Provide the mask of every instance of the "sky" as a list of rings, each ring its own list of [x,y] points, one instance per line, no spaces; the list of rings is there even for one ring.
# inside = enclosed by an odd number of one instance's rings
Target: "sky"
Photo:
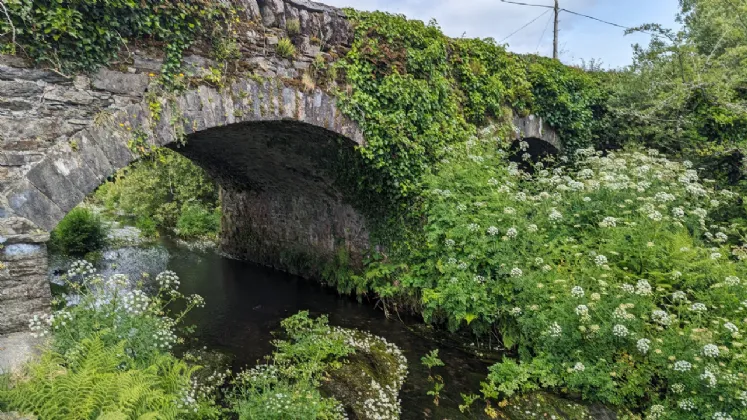
[[[453,37],[490,37],[508,44],[508,49],[518,53],[536,53],[547,56],[552,56],[552,10],[504,3],[499,0],[317,0],[336,7],[351,7],[363,10],[379,10],[403,14],[409,18],[427,21],[434,17],[445,33]],[[630,64],[632,59],[632,43],[648,44],[649,36],[642,34],[624,35],[624,29],[566,13],[560,13],[559,47],[561,60],[568,64],[581,64],[582,60],[601,60],[604,68],[616,68]],[[678,8],[678,0],[560,0],[560,7],[628,27],[637,26],[644,23],[661,23],[664,27],[678,28],[675,18]],[[553,5],[553,0],[517,0],[528,3]],[[506,39],[510,34],[544,13],[528,26]]]

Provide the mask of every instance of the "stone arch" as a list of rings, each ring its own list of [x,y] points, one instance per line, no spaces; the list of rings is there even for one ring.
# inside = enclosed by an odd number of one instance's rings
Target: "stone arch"
[[[563,150],[561,140],[555,130],[541,117],[534,115],[530,115],[523,117],[516,115],[513,120],[517,140],[523,139],[527,139],[533,143],[535,148],[540,149],[547,149],[557,154]],[[541,144],[536,142],[543,142],[546,144]]]
[[[334,181],[334,165],[340,152],[352,156],[355,146],[364,144],[363,134],[355,124],[340,113],[333,98],[318,89],[308,92],[272,80],[260,81],[240,80],[221,90],[203,85],[169,100],[159,100],[161,112],[155,117],[147,100],[104,109],[91,124],[45,149],[40,159],[25,167],[22,173],[5,188],[0,200],[0,242],[5,246],[0,255],[0,334],[24,328],[30,314],[47,311],[50,295],[46,280],[46,243],[48,234],[67,213],[117,170],[125,167],[138,158],[131,148],[134,140],[150,146],[171,147],[195,161],[219,181],[224,212],[220,247],[229,254],[301,275],[316,276],[324,259],[333,257],[339,246],[361,254],[368,245],[368,236],[363,218],[348,202]]]
[[[334,99],[318,89],[310,93],[269,81],[261,83],[250,80],[240,80],[221,92],[212,87],[202,86],[178,96],[173,101],[159,100],[162,112],[154,119],[147,101],[126,106],[111,113],[104,112],[93,125],[72,135],[68,141],[59,143],[47,150],[43,159],[35,164],[6,196],[12,214],[27,219],[43,230],[51,231],[65,214],[80,202],[109,176],[117,170],[125,167],[138,158],[131,146],[132,139],[139,139],[149,146],[165,146],[174,145],[201,132],[242,123],[265,123],[273,121],[293,121],[315,128],[314,132],[319,134],[327,131],[350,141],[350,145],[362,145],[364,141],[360,128],[338,112]]]

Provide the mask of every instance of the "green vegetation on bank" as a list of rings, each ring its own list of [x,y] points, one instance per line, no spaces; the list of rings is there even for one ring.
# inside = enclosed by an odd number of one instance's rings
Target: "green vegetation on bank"
[[[93,213],[90,209],[82,207],[77,207],[71,211],[62,219],[58,225],[52,232],[50,238],[50,248],[55,251],[68,255],[76,257],[82,257],[90,253],[100,251],[106,246],[107,240],[107,230],[99,216]]]
[[[147,235],[152,236],[157,234],[158,229],[175,232],[177,236],[183,239],[216,239],[220,226],[220,213],[217,185],[206,173],[187,158],[169,149],[159,149],[156,153],[139,161],[120,171],[109,181],[102,185],[94,194],[94,201],[102,205],[112,214],[135,217],[137,226]]]
[[[234,375],[223,366],[203,367],[195,363],[205,359],[189,352],[178,357],[175,348],[184,344],[191,327],[184,325],[186,314],[205,306],[204,300],[198,295],[184,296],[179,290],[180,282],[175,273],[166,270],[153,279],[146,276],[136,282],[119,273],[104,279],[88,261],[73,262],[65,278],[71,300],[55,302],[57,309],[52,314],[31,319],[29,325],[33,335],[47,338],[40,356],[15,373],[0,376],[0,412],[11,411],[37,416],[44,420],[217,419],[231,418],[259,420],[310,419],[328,420],[348,418],[346,412],[352,412],[362,419],[399,419],[398,393],[407,373],[406,361],[397,347],[380,338],[361,331],[330,327],[325,316],[313,319],[304,311],[281,321],[283,330],[274,344],[276,350],[265,362]]]
[[[79,260],[72,265],[66,276],[68,290],[80,298],[73,303],[58,302],[59,309],[50,315],[31,318],[29,326],[34,336],[49,338],[40,357],[26,365],[0,392],[0,409],[31,414],[49,420],[90,419],[221,419],[222,410],[215,402],[217,388],[223,382],[197,383],[192,379],[199,368],[175,357],[170,351],[179,340],[176,328],[181,328],[184,316],[194,308],[204,306],[204,301],[198,295],[184,296],[178,291],[179,281],[174,272],[163,272],[154,279],[156,294],[148,295],[142,291],[143,281],[133,283],[126,276],[117,274],[105,279],[98,274],[90,263]],[[180,312],[172,313],[172,305],[182,301]]]

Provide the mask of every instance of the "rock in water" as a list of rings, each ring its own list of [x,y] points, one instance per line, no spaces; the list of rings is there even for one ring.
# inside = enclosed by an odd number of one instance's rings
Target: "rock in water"
[[[322,390],[342,403],[351,419],[369,420],[380,419],[399,419],[401,411],[399,393],[407,374],[407,361],[399,348],[385,339],[362,331],[341,329],[347,337],[347,344],[355,348],[356,352],[346,358],[342,365],[329,372],[329,380],[322,385]]]

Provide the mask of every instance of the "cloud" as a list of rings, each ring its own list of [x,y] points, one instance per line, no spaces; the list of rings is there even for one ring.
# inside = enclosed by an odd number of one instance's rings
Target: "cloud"
[[[505,3],[499,0],[324,0],[324,3],[339,7],[351,7],[363,10],[381,10],[405,15],[409,18],[427,21],[434,17],[447,35],[454,37],[466,36],[483,38],[490,37],[509,44],[509,50],[521,53],[537,53],[548,56],[552,54],[552,10],[535,7],[528,7]],[[637,42],[647,43],[647,38],[643,36],[623,37],[623,30],[566,13],[561,13],[560,30],[560,41],[561,59],[567,63],[575,63],[582,59],[599,58],[609,66],[617,67],[629,64],[631,59],[630,43]],[[630,26],[656,20],[672,27],[678,0],[627,0],[623,2],[608,0],[562,0],[560,7]],[[552,5],[553,0],[525,0],[529,3]],[[520,30],[523,26],[536,18],[534,22]],[[519,31],[507,39],[515,30]]]

